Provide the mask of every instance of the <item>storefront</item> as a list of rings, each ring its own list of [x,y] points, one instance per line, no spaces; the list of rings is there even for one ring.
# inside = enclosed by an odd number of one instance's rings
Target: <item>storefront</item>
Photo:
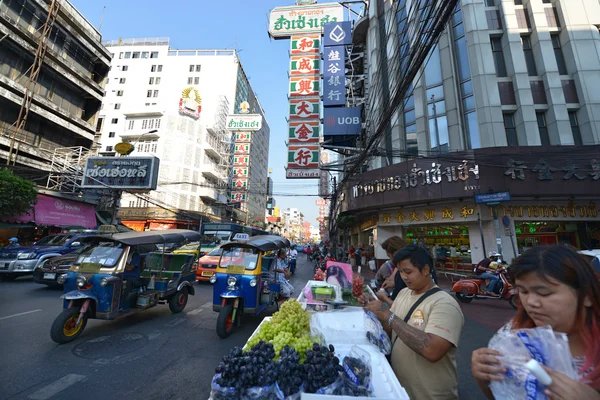
[[[363,243],[367,236],[363,229],[374,213],[377,217],[376,225],[368,228],[374,235],[375,255],[379,262],[387,258],[379,244],[391,236],[398,235],[410,242],[422,243],[431,250],[436,244],[440,248],[438,262],[443,269],[469,270],[492,250],[501,251],[504,259],[509,262],[517,255],[534,245],[567,243],[580,249],[600,248],[600,220],[597,206],[600,202],[600,163],[597,159],[600,152],[600,146],[566,146],[550,152],[542,147],[514,148],[489,148],[449,154],[442,158],[420,159],[366,172],[353,179],[353,185],[345,187],[340,198],[340,216],[355,216],[357,222],[352,231]],[[510,200],[493,204],[477,204],[475,194],[509,192]],[[493,207],[496,207],[498,220],[494,221]],[[577,154],[577,161],[571,160],[572,154]]]
[[[181,213],[190,214],[190,219],[182,218],[181,214],[172,211],[157,207],[144,207],[142,208],[121,208],[117,215],[123,225],[140,232],[151,230],[182,229],[199,230],[200,223],[215,222],[221,222],[216,217],[203,214],[199,214],[192,220],[193,212],[187,211]]]

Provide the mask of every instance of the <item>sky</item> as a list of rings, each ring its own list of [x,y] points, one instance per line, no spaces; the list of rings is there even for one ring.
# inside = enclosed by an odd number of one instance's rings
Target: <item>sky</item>
[[[287,129],[286,119],[289,112],[288,98],[289,40],[271,40],[267,33],[269,12],[273,7],[295,4],[294,0],[215,1],[197,0],[171,2],[162,0],[69,0],[97,29],[102,23],[100,30],[104,41],[122,38],[171,37],[170,46],[175,49],[213,49],[224,48],[237,50],[247,76],[264,109],[271,133],[270,139],[269,166],[273,171],[272,175],[276,205],[282,208],[298,208],[305,216],[305,220],[317,226],[318,209],[316,204],[319,180],[286,180],[284,167],[287,162],[287,150],[285,144]]]

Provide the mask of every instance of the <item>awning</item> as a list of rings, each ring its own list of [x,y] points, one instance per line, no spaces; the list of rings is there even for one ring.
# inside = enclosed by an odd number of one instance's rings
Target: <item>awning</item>
[[[18,229],[31,228],[35,227],[35,224],[31,223],[15,223],[1,222],[0,220],[0,229]]]

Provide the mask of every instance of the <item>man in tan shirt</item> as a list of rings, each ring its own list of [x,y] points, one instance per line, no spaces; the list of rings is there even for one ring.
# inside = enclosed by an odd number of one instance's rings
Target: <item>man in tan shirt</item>
[[[431,275],[432,258],[426,250],[414,245],[410,245],[396,252],[392,261],[398,268],[407,287],[400,292],[390,309],[386,303],[373,299],[362,298],[365,309],[374,312],[392,338],[393,345],[391,359],[391,365],[398,379],[412,400],[458,400],[458,383],[456,361],[456,352],[464,321],[462,312],[457,302],[446,292],[439,290],[433,281]],[[423,296],[427,297],[411,312],[413,305]],[[410,311],[407,322],[404,321]]]

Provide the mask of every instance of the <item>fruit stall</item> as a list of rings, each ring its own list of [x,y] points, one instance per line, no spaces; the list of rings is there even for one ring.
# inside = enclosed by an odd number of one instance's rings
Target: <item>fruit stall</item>
[[[303,308],[299,301],[292,299],[282,304],[281,309],[271,317],[264,318],[243,348],[233,348],[217,367],[212,381],[210,400],[235,400],[258,399],[274,400],[327,399],[363,399],[372,398],[398,400],[408,399],[406,392],[401,386],[385,356],[391,349],[391,342],[375,316],[357,307],[336,308],[312,312]],[[314,291],[322,296],[331,296],[330,292]],[[316,286],[317,290],[326,286]]]

